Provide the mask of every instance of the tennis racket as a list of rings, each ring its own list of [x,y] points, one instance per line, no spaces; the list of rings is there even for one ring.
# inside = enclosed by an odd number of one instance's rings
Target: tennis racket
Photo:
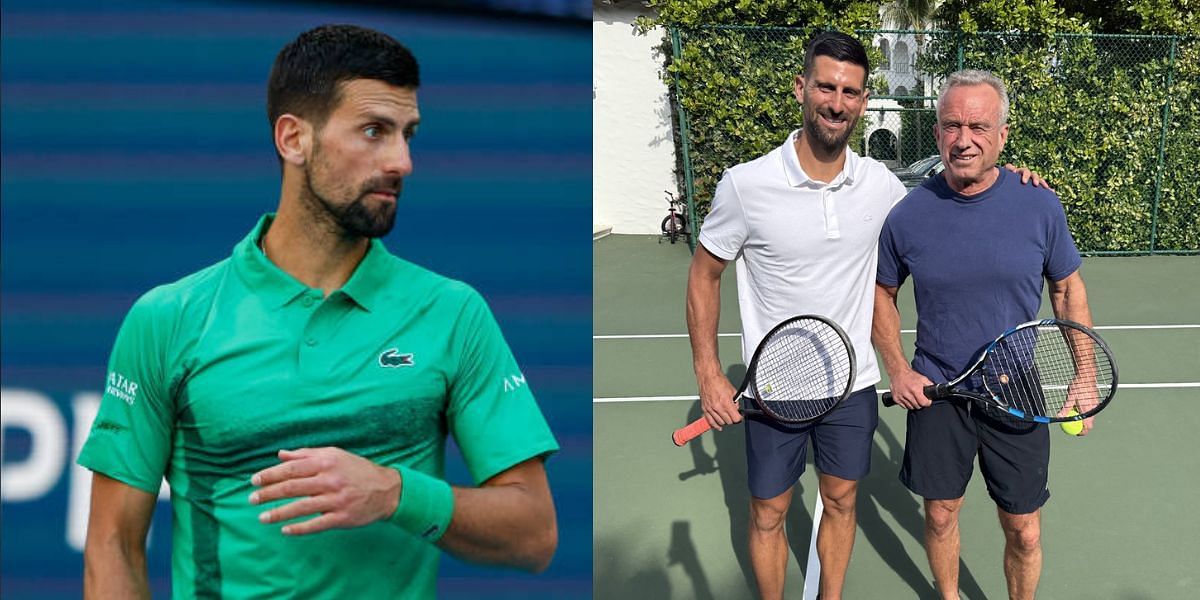
[[[973,400],[986,407],[994,407],[1022,420],[1040,423],[1076,421],[1091,417],[1106,407],[1115,394],[1117,386],[1117,366],[1107,345],[1091,328],[1066,320],[1049,319],[1028,322],[1010,329],[984,349],[973,365],[950,382],[926,386],[923,393],[934,402],[956,397]],[[896,404],[889,391],[881,397],[885,407]]]
[[[810,421],[824,415],[850,394],[856,370],[855,354],[849,338],[841,328],[824,316],[802,315],[787,319],[774,327],[757,346],[744,380],[733,400],[743,414],[761,414],[782,422],[795,423]],[[672,440],[680,447],[711,428],[707,420],[702,417],[673,433]]]

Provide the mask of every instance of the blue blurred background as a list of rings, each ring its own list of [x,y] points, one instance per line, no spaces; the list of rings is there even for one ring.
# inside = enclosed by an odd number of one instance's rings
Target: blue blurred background
[[[263,212],[273,210],[278,200],[278,169],[264,107],[266,78],[277,51],[304,29],[328,22],[356,23],[389,33],[410,47],[422,63],[421,128],[413,146],[415,174],[406,181],[395,230],[384,242],[398,255],[475,286],[490,302],[563,448],[547,465],[559,513],[560,547],[549,572],[536,576],[476,567],[443,558],[439,598],[590,597],[591,587],[591,279],[590,275],[591,67],[590,5],[575,1],[420,2],[418,10],[405,11],[374,3],[356,5],[183,1],[4,0],[0,23],[0,172],[3,464],[1,595],[5,598],[78,598],[81,592],[81,552],[89,473],[72,464],[99,399],[108,352],[123,314],[142,292],[223,259]],[[157,598],[169,596],[169,509],[162,502],[150,535],[150,578]],[[470,480],[452,448],[450,480],[464,484]],[[443,5],[470,6],[469,13],[448,13]]]

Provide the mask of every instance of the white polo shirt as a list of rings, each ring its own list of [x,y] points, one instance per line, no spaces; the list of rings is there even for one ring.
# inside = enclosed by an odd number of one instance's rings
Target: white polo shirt
[[[795,130],[783,145],[760,158],[727,169],[717,187],[709,215],[704,219],[699,241],[710,253],[724,260],[736,260],[739,306],[743,330],[742,353],[747,365],[760,340],[776,323],[798,314],[816,314],[828,317],[845,329],[854,346],[858,371],[853,389],[859,390],[880,381],[880,372],[870,338],[879,235],[889,209],[907,193],[902,183],[885,166],[871,158],[860,157],[848,148],[843,171],[829,184],[811,180],[800,166],[793,142],[801,131]]]

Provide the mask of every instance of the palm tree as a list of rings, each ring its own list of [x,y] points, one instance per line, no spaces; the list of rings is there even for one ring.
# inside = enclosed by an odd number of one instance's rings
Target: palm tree
[[[883,14],[885,21],[891,21],[897,29],[915,29],[920,30],[929,29],[932,24],[932,18],[938,7],[940,0],[894,0],[887,4],[883,5]]]
[[[897,29],[911,29],[919,31],[915,34],[916,46],[912,54],[914,65],[916,57],[923,51],[925,36],[921,31],[932,29],[933,25],[933,19],[941,0],[894,0],[882,6],[882,14],[884,22]],[[923,95],[929,95],[928,83],[919,78]]]
[[[881,6],[881,16],[885,27],[903,30],[917,30],[914,36],[915,46],[911,55],[911,64],[915,67],[916,59],[923,51],[926,37],[923,31],[933,28],[933,18],[941,2],[940,0],[893,0]],[[903,120],[900,134],[899,155],[901,162],[912,162],[912,153],[923,154],[924,148],[921,139],[926,135],[918,131],[924,120],[924,113],[917,113]],[[927,97],[932,95],[931,82],[919,71],[913,68],[916,81],[912,93]],[[926,107],[926,100],[899,103],[909,108]],[[917,144],[907,144],[909,140]],[[911,140],[909,135],[916,135]],[[904,71],[909,70],[901,66]]]

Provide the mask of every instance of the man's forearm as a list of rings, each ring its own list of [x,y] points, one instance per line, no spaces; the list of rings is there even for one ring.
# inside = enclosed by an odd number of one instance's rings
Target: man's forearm
[[[263,511],[259,518],[265,523],[277,523],[304,518],[282,527],[285,535],[308,535],[331,529],[354,528],[385,519],[423,539],[437,539],[441,548],[468,561],[539,571],[547,566],[558,543],[554,507],[542,459],[533,457],[491,477],[478,488],[453,488],[441,479],[404,466],[386,467],[337,447],[323,447],[279,451],[280,463],[255,473],[250,480],[258,489],[247,499],[253,504],[263,504],[282,499],[296,499]],[[445,531],[439,538],[433,534]]]
[[[1057,318],[1073,321],[1089,327],[1093,326],[1085,285],[1080,274],[1077,272],[1058,282],[1053,283],[1050,296],[1052,309]]]
[[[900,317],[894,295],[877,285],[875,296],[872,327],[872,341],[882,360],[889,376],[893,377],[898,373],[909,367],[908,363],[903,351],[900,338]]]
[[[85,550],[84,563],[84,596],[85,600],[132,599],[150,599],[144,548],[128,548],[114,539],[105,541],[89,541]]]
[[[548,566],[557,546],[557,531],[554,505],[538,458],[536,459],[542,482],[515,481],[475,488],[453,487],[455,505],[449,529],[437,544],[450,553],[469,562],[513,567],[533,572],[543,571]]]
[[[719,325],[720,303],[720,281],[719,276],[715,279],[700,273],[694,265],[689,275],[686,304],[686,320],[693,357],[693,364],[696,375],[700,378],[722,374],[718,350],[717,333]]]
[[[88,525],[84,554],[84,597],[88,600],[127,599],[150,599],[147,571],[145,547],[149,526],[157,500],[156,495],[136,488],[98,472],[93,474]]]

